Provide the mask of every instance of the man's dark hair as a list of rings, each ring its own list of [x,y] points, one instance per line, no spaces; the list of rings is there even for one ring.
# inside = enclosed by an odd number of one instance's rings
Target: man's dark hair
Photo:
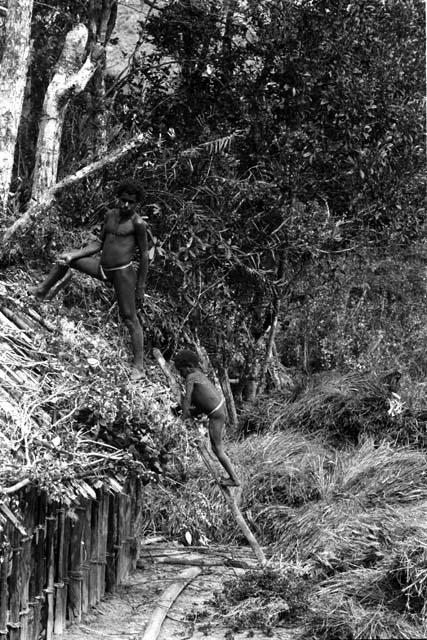
[[[143,192],[142,188],[136,181],[128,179],[130,180],[125,180],[120,182],[116,189],[116,194],[119,198],[122,193],[135,194],[139,203],[142,198]]]
[[[185,349],[178,352],[174,359],[175,366],[178,368],[185,366],[191,366],[198,367],[200,363],[199,359],[196,353],[190,350]]]

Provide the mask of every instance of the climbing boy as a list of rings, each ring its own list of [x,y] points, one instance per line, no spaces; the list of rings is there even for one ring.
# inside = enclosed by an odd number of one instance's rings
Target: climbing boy
[[[148,266],[148,253],[146,224],[136,211],[137,206],[141,199],[142,191],[139,185],[132,181],[126,181],[119,184],[116,191],[118,207],[107,211],[100,239],[79,250],[69,251],[60,255],[45,280],[29,290],[40,300],[52,299],[71,277],[71,268],[113,285],[116,294],[120,315],[130,334],[133,354],[133,363],[131,371],[131,380],[137,380],[143,376],[143,331],[137,315],[137,305],[143,303]],[[139,252],[139,267],[135,271],[132,261],[137,248]],[[100,258],[91,256],[99,252]]]
[[[223,449],[223,439],[226,417],[224,407],[224,399],[220,397],[214,386],[200,369],[198,356],[190,350],[182,350],[176,356],[174,360],[175,365],[180,374],[185,380],[185,395],[182,401],[182,419],[184,420],[191,415],[199,415],[203,413],[207,415],[209,419],[208,429],[212,450],[227,473],[229,477],[221,479],[221,485],[226,486],[240,486],[240,482],[229,458]]]

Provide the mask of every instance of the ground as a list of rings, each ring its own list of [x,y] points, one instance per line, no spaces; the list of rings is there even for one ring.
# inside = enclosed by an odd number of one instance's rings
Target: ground
[[[61,640],[95,640],[101,638],[108,640],[142,640],[145,629],[162,593],[189,566],[181,564],[169,564],[168,555],[174,563],[188,556],[188,548],[169,546],[162,551],[156,546],[151,552],[144,551],[138,564],[139,568],[120,585],[113,594],[109,594],[85,619],[82,623],[69,628]],[[246,639],[263,640],[267,637],[263,632],[258,630],[232,631],[217,620],[212,619],[213,612],[212,599],[214,591],[219,591],[224,581],[242,572],[241,568],[221,566],[203,567],[202,571],[181,593],[175,601],[162,626],[158,640],[240,640]],[[205,551],[197,557],[209,561],[226,556],[254,565],[249,549],[221,549]],[[296,640],[299,634],[297,630],[276,628],[268,637],[274,640]]]

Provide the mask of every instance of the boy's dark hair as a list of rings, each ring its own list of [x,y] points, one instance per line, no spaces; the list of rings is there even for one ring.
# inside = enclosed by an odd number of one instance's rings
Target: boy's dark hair
[[[174,363],[177,368],[185,366],[191,366],[198,367],[200,363],[199,359],[196,353],[190,350],[185,349],[178,352],[174,359]]]
[[[142,188],[135,180],[128,179],[120,182],[116,189],[116,194],[119,198],[122,193],[135,194],[139,203],[142,198],[143,192]]]

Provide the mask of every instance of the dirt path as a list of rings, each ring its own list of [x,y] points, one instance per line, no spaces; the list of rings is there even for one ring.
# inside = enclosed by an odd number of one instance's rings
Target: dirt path
[[[179,575],[187,567],[179,564],[167,564],[159,563],[159,550],[155,549],[149,556],[145,555],[139,563],[141,567],[122,584],[116,590],[114,594],[109,594],[83,622],[69,629],[61,640],[94,640],[98,638],[108,640],[141,640],[147,624],[161,594]],[[203,567],[203,572],[187,586],[177,599],[167,615],[158,640],[241,640],[249,638],[256,640],[265,640],[266,636],[260,631],[233,632],[212,619],[213,609],[210,603],[215,591],[219,591],[224,581],[243,572],[240,568],[221,566]],[[297,636],[296,631],[278,629],[268,636],[274,640],[294,640]],[[250,553],[245,550],[237,550],[234,557],[251,561]],[[169,547],[168,553],[173,556],[177,556],[177,548]],[[203,557],[213,558],[216,554],[203,554]],[[178,554],[182,556],[188,552],[180,549]]]

